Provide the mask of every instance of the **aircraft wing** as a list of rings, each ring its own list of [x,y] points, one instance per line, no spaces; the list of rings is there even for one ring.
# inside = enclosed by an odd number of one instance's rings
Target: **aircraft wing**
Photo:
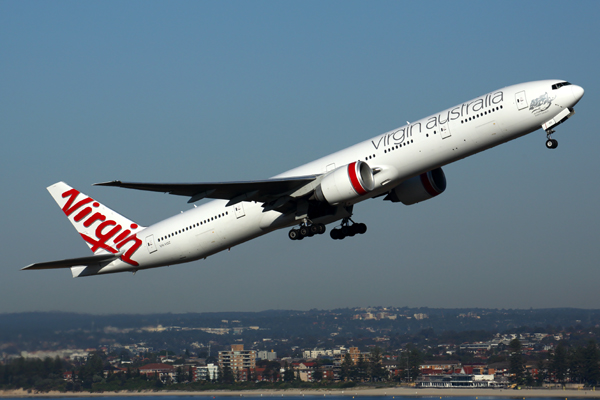
[[[49,269],[70,268],[76,266],[86,266],[92,264],[109,262],[119,258],[121,256],[121,252],[117,254],[103,254],[86,257],[77,258],[53,261],[38,263],[31,264],[21,269],[22,270],[38,270]]]
[[[254,201],[264,203],[272,202],[290,195],[315,180],[317,176],[296,177],[251,181],[208,183],[143,183],[114,181],[93,184],[99,186],[110,186],[140,190],[160,192],[189,197],[188,204],[205,198],[229,200],[228,206],[244,201]]]

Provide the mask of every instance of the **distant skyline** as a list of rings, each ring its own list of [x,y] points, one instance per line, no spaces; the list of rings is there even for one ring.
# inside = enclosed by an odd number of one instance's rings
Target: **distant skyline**
[[[124,313],[298,310],[377,306],[418,307],[549,308],[553,307],[600,308],[600,225],[598,172],[600,140],[595,120],[600,81],[597,70],[600,4],[591,0],[572,3],[566,12],[561,2],[362,2],[358,1],[250,2],[30,2],[0,1],[0,108],[0,130],[5,138],[0,154],[2,175],[0,313],[31,311],[69,311],[101,314]],[[571,119],[556,129],[557,150],[546,150],[543,130],[444,167],[449,189],[434,199],[410,207],[374,199],[355,206],[353,220],[368,224],[367,234],[335,242],[327,235],[300,242],[290,242],[284,229],[203,260],[179,266],[99,277],[72,279],[70,270],[19,271],[30,263],[89,255],[89,250],[44,188],[62,180],[144,226],[191,207],[183,197],[94,186],[90,184],[115,179],[154,182],[201,182],[263,179],[498,88],[537,79],[565,79],[587,90]]]

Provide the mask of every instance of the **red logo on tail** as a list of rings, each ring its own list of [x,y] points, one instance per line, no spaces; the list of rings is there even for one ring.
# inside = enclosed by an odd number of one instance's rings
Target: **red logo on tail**
[[[80,233],[83,239],[91,245],[91,249],[94,253],[101,248],[115,254],[122,248],[128,244],[132,243],[121,257],[121,260],[137,267],[139,264],[131,258],[142,244],[141,240],[137,238],[136,234],[131,234],[131,230],[125,229],[114,220],[107,220],[107,217],[98,211],[94,212],[94,208],[100,207],[100,203],[95,202],[90,196],[75,203],[76,198],[79,196],[80,192],[75,189],[70,189],[62,194],[62,198],[69,198],[62,209],[68,218],[76,211],[81,209],[72,219],[76,222],[82,222],[83,226],[87,228],[96,222],[100,222],[94,232],[96,238]],[[132,223],[129,228],[134,229],[138,228],[137,224]],[[91,203],[91,207],[80,208]],[[108,243],[113,237],[112,246]]]

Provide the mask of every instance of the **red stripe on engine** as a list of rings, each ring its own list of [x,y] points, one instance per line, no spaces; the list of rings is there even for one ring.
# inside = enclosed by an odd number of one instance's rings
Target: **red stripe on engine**
[[[360,183],[356,171],[356,166],[357,162],[354,162],[348,165],[348,172],[350,179],[352,185],[354,189],[359,195],[363,195],[367,194],[367,192]]]
[[[420,175],[420,178],[424,188],[432,197],[434,197],[440,194],[433,186],[430,181],[428,176],[428,172]]]

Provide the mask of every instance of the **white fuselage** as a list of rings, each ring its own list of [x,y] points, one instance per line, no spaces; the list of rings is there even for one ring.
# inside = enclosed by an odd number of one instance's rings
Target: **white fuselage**
[[[380,135],[281,174],[275,178],[323,174],[358,160],[364,161],[375,171],[375,189],[353,202],[359,202],[386,193],[405,180],[522,136],[536,130],[560,113],[574,106],[583,94],[583,90],[575,84],[552,89],[552,85],[563,81],[555,80],[529,82],[503,88]],[[293,216],[285,216],[277,211],[264,211],[261,203],[243,202],[228,207],[226,200],[214,200],[154,224],[136,234],[144,243],[135,253],[135,259],[140,265],[136,267],[117,259],[102,269],[99,273],[133,270],[176,264],[204,258],[277,229],[298,224]],[[323,222],[328,223],[346,216],[339,213]]]

